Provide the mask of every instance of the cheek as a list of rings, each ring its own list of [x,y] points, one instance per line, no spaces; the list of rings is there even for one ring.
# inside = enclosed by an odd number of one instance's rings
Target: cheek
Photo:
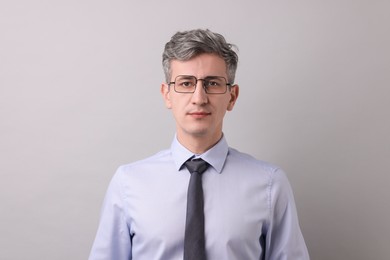
[[[170,92],[168,95],[167,101],[169,105],[170,108],[173,109],[178,106],[178,101],[172,93]]]
[[[228,112],[229,110],[229,103],[227,102],[223,102],[225,103],[220,104],[218,108],[216,110],[217,113],[219,118],[223,118],[225,115],[227,110]]]
[[[181,115],[179,114],[183,114],[185,111],[185,106],[183,100],[173,98],[170,102],[170,106],[172,110],[173,114],[174,112],[175,117]]]

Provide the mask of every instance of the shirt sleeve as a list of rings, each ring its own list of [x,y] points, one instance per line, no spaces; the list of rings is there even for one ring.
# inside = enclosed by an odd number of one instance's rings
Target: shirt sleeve
[[[306,245],[299,226],[298,217],[292,190],[288,180],[285,174],[282,170],[278,169],[272,173],[269,189],[269,205],[270,213],[268,230],[266,236],[266,242],[265,259],[270,260],[294,259],[295,260],[310,260]]]
[[[89,260],[132,260],[131,251],[131,241],[130,230],[126,220],[126,215],[124,203],[125,202],[121,185],[121,172],[119,168],[110,183],[102,207],[100,221],[95,239],[90,253]]]

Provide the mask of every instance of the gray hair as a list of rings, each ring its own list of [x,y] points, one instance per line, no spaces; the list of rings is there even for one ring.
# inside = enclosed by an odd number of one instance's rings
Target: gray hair
[[[174,60],[186,61],[198,55],[206,53],[215,54],[221,57],[225,62],[227,67],[228,83],[234,83],[238,60],[238,56],[233,48],[238,49],[235,45],[227,43],[225,39],[221,34],[215,33],[209,30],[196,29],[194,30],[179,32],[173,35],[170,41],[166,43],[162,58],[162,64],[167,83],[171,81],[171,61]]]

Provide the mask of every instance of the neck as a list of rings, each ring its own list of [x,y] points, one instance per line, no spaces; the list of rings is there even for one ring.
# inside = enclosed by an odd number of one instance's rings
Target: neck
[[[192,136],[188,138],[184,138],[178,134],[177,137],[178,141],[185,147],[190,151],[195,154],[201,154],[205,152],[214,146],[222,137],[222,133],[218,134],[220,135],[214,137],[204,136]]]

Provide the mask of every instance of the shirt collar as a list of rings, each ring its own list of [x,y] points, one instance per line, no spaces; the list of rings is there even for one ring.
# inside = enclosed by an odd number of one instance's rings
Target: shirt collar
[[[207,162],[219,173],[221,173],[228,154],[228,145],[226,140],[224,136],[211,148],[202,154],[198,155],[193,153],[186,148],[177,140],[176,134],[171,146],[171,150],[174,162],[178,171],[182,168],[183,164],[192,157],[201,158]]]

